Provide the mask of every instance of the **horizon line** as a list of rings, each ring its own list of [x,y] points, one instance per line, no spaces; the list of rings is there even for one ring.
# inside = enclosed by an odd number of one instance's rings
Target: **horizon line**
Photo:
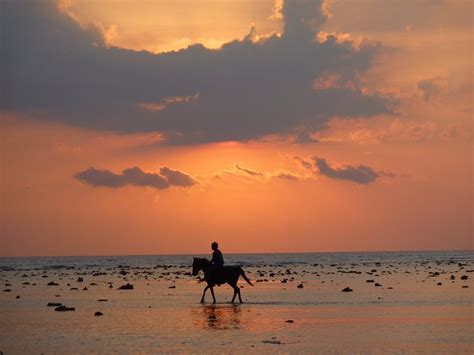
[[[365,250],[347,251],[315,251],[271,252],[238,252],[224,253],[227,255],[241,255],[248,254],[252,255],[275,254],[319,254],[342,253],[389,253],[412,252],[457,252],[455,251],[464,252],[473,252],[474,248],[469,249],[415,249],[393,250],[375,250],[369,251]],[[8,256],[0,255],[0,258],[40,258],[69,257],[127,257],[160,256],[187,256],[211,254],[206,252],[204,253],[186,253],[152,254],[99,254],[77,255],[24,255]]]

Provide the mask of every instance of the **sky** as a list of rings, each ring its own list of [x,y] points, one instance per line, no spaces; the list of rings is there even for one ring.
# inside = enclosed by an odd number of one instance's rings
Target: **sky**
[[[473,249],[473,157],[472,153],[473,93],[473,4],[466,0],[357,0],[238,0],[114,0],[96,1],[74,0],[22,2],[9,0],[2,2],[2,22],[0,119],[1,153],[0,256],[107,255],[209,253],[211,241],[218,240],[224,253],[375,251]]]

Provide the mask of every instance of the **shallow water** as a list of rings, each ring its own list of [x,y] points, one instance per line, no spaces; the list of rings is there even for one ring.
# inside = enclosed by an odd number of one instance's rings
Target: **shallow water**
[[[218,304],[199,304],[204,284],[189,275],[191,256],[170,256],[35,258],[0,259],[0,281],[4,289],[12,290],[0,293],[0,350],[7,354],[56,353],[105,353],[200,352],[367,353],[474,353],[473,282],[474,257],[472,252],[417,253],[256,254],[227,256],[226,262],[244,264],[246,273],[254,282],[254,288],[240,281],[244,304],[229,305],[233,293],[230,287],[224,285],[215,289]],[[47,302],[59,302],[77,309],[72,312],[55,312],[53,307],[46,307]],[[119,286],[128,282],[134,285],[134,290],[116,290]],[[353,292],[340,292],[345,287],[353,288]],[[55,281],[59,286],[47,286],[49,281]],[[97,310],[105,314],[100,317],[93,316]],[[212,299],[208,291],[207,302]],[[302,282],[304,288],[296,288]]]

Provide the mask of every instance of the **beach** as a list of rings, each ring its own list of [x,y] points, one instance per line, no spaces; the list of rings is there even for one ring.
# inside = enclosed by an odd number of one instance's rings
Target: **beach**
[[[20,258],[0,258],[2,291],[0,295],[0,323],[1,333],[0,350],[5,354],[98,353],[244,353],[428,353],[472,354],[474,350],[473,285],[474,257],[471,251],[453,252],[266,254],[227,255],[227,263],[242,265],[253,286],[240,279],[239,283],[244,303],[229,304],[234,291],[226,284],[215,288],[217,303],[212,305],[210,291],[206,296],[206,304],[199,303],[205,284],[191,274],[192,256]],[[59,304],[75,310],[58,311]],[[133,289],[118,289],[125,284],[133,285]]]

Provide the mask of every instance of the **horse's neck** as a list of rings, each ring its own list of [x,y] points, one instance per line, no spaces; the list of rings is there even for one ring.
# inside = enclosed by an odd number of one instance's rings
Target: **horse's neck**
[[[205,272],[210,268],[211,264],[210,260],[204,259],[202,263],[202,267],[201,268],[203,272]]]

